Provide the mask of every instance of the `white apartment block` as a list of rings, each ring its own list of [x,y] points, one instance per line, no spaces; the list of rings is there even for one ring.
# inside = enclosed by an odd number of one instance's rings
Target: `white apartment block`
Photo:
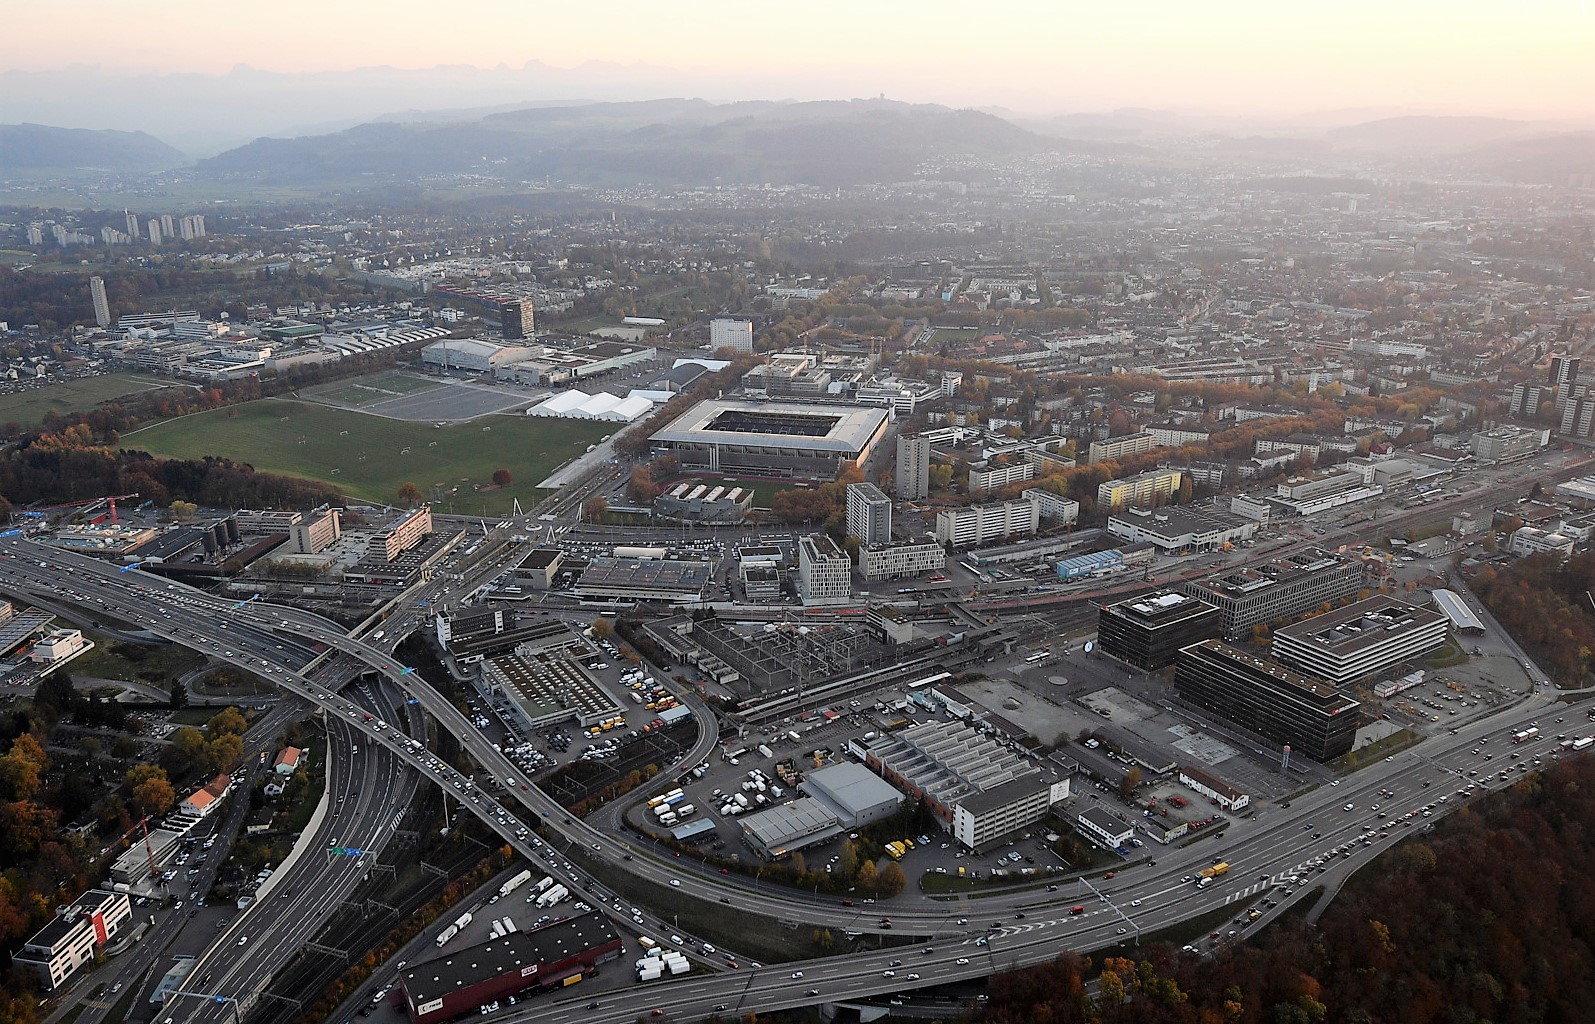
[[[1038,487],[1033,487],[1022,492],[1021,498],[1030,501],[1038,506],[1040,518],[1044,521],[1055,524],[1069,524],[1077,521],[1080,509],[1079,502]]]
[[[803,605],[832,604],[846,602],[851,597],[851,560],[829,537],[822,534],[801,538],[798,545],[799,562],[798,593]]]
[[[1040,512],[1038,505],[1031,501],[1022,499],[1012,501],[984,504],[938,511],[936,525],[936,540],[961,549],[995,542],[1005,538],[1034,535],[1039,528]]]
[[[132,918],[130,901],[126,893],[94,889],[86,892],[70,905],[59,910],[56,917],[31,936],[13,958],[15,965],[35,973],[44,989],[53,990],[59,987],[81,966],[92,961],[96,951],[120,933]]]
[[[983,494],[1016,483],[1034,479],[1036,468],[1032,462],[1015,462],[1005,466],[971,468],[969,474],[968,487],[970,494]]]
[[[875,581],[916,577],[945,568],[946,554],[944,547],[931,538],[926,537],[886,544],[863,546],[860,551],[860,573],[866,581]]]
[[[740,353],[750,353],[754,352],[753,341],[753,326],[751,321],[727,318],[714,318],[710,325],[710,351],[715,352],[725,349]]]
[[[1142,432],[1091,442],[1088,449],[1088,462],[1095,463],[1150,452],[1156,443],[1151,432]]]
[[[892,500],[873,483],[864,482],[848,485],[846,493],[846,518],[848,535],[856,538],[865,545],[888,543],[891,538]]]

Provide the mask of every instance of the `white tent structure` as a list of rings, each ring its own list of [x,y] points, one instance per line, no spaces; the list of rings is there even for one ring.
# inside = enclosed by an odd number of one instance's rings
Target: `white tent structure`
[[[527,410],[526,415],[619,422],[631,422],[649,413],[653,408],[653,401],[636,394],[622,398],[606,392],[591,395],[576,389],[571,389],[552,396]]]

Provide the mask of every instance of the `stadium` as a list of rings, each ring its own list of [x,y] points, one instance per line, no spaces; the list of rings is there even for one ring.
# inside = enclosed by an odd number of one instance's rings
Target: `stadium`
[[[655,453],[673,452],[687,471],[829,480],[835,478],[845,462],[863,462],[875,444],[885,435],[890,418],[886,408],[712,399],[703,401],[650,437]]]

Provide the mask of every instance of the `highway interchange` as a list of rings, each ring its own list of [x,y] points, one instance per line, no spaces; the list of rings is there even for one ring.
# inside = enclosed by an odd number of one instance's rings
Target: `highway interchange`
[[[1324,860],[1325,879],[1351,870],[1430,820],[1419,809],[1433,802],[1432,816],[1453,809],[1480,757],[1469,753],[1482,740],[1504,757],[1505,735],[1551,714],[1551,698],[1539,689],[1517,706],[1402,754],[1238,824],[1217,840],[1159,852],[1156,866],[1129,867],[1111,882],[1099,879],[980,899],[944,902],[911,894],[873,908],[842,908],[837,900],[748,888],[739,879],[696,873],[679,861],[665,864],[621,835],[597,832],[522,781],[497,801],[413,740],[396,735],[394,710],[409,697],[455,737],[488,774],[515,779],[519,773],[456,709],[392,658],[391,648],[422,616],[388,622],[381,648],[353,638],[337,624],[312,613],[276,605],[224,600],[136,570],[130,572],[13,536],[0,541],[0,586],[19,596],[60,597],[65,590],[84,605],[259,673],[327,711],[333,742],[370,744],[360,777],[333,758],[332,793],[356,798],[335,817],[344,845],[378,843],[419,779],[441,786],[517,850],[569,880],[574,869],[553,866],[521,821],[541,819],[545,838],[610,862],[610,866],[742,912],[861,932],[882,932],[879,915],[890,915],[892,935],[925,937],[921,944],[800,963],[734,970],[602,993],[596,1011],[583,996],[546,997],[497,1014],[498,1020],[628,1020],[657,1008],[687,1017],[717,1008],[767,1010],[828,1000],[894,993],[1047,960],[1063,949],[1089,949],[1127,940],[1229,905],[1242,910],[1264,896],[1307,891],[1284,880],[1314,869],[1313,860],[1351,843],[1345,854]],[[266,898],[222,931],[192,976],[206,992],[253,994],[306,938],[305,922],[327,915],[364,869],[358,859],[302,858]],[[446,585],[466,591],[497,574],[516,554],[513,545],[494,544],[463,581],[434,580],[405,596],[407,609],[439,596]],[[360,667],[375,673],[382,699],[356,703],[338,683]],[[167,1008],[177,1021],[223,1020],[230,1007],[191,999]],[[1204,889],[1184,879],[1220,857],[1232,866],[1228,874]],[[676,769],[701,761],[713,739],[707,729]],[[329,649],[317,668],[317,646]]]

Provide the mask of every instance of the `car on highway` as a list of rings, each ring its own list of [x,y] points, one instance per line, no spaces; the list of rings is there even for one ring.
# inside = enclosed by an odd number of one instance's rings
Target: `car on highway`
[[[791,973],[790,977],[794,980],[801,979],[804,977],[804,972],[800,971],[796,971]]]

